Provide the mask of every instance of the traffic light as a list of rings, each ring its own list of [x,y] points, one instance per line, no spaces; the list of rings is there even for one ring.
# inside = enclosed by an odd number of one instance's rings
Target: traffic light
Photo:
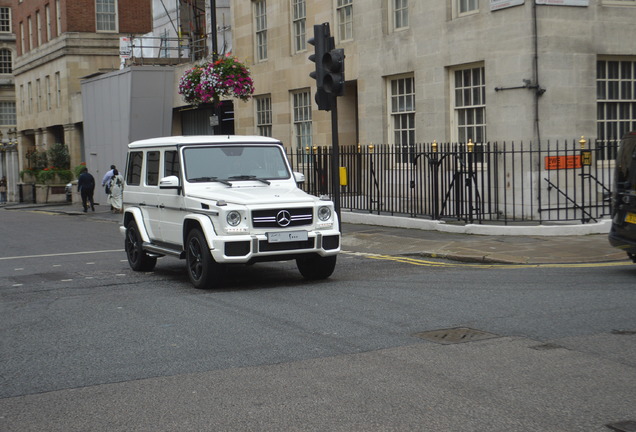
[[[323,55],[323,67],[324,71],[323,82],[323,88],[326,93],[335,96],[342,96],[344,92],[345,79],[344,74],[344,61],[345,57],[343,49],[333,49]]]
[[[333,39],[330,35],[330,30],[329,23],[314,25],[314,37],[309,39],[307,42],[315,47],[315,53],[309,56],[309,60],[315,63],[315,71],[310,73],[310,77],[316,80],[317,87],[315,98],[319,110],[331,111],[331,97],[325,92],[324,85],[325,72],[324,63],[324,58],[327,53],[334,48],[335,44]]]

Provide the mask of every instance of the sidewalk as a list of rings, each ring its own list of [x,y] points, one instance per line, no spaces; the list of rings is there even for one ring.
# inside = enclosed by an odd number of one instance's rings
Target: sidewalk
[[[625,253],[610,246],[606,234],[602,233],[571,235],[545,235],[545,230],[559,230],[561,227],[530,227],[542,235],[497,235],[497,229],[504,229],[508,227],[481,227],[494,233],[488,235],[375,225],[369,223],[387,223],[388,217],[374,219],[365,214],[363,218],[358,218],[356,214],[349,213],[344,215],[342,247],[342,251],[391,255],[413,255],[469,262],[521,264],[546,264],[606,262],[629,261]],[[123,215],[111,213],[108,205],[97,205],[95,212],[90,211],[83,213],[81,205],[60,203],[53,205],[31,204],[9,204],[3,207],[7,210],[24,210],[50,212],[111,221],[118,224]],[[365,223],[354,223],[358,219],[362,219]],[[398,223],[405,218],[394,218]],[[584,225],[580,231],[586,233]],[[572,226],[562,228],[572,230]],[[527,229],[523,232],[533,233]]]

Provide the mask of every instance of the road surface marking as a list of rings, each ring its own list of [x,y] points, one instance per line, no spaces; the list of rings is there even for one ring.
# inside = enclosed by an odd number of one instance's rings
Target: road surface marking
[[[4,257],[0,257],[0,261],[9,260],[13,260],[31,258],[55,257],[64,256],[78,255],[91,254],[108,253],[121,252],[125,251],[122,249],[115,250],[110,250],[92,251],[78,252],[60,253],[52,254],[32,255],[22,256]]]

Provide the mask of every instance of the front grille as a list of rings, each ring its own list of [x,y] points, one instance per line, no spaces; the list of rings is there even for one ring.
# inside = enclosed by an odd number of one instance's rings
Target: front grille
[[[265,240],[263,241],[259,241],[259,252],[287,251],[288,250],[313,249],[315,245],[315,238],[311,238],[305,241],[288,242],[274,243],[269,243]]]
[[[313,224],[313,208],[308,208],[273,209],[252,211],[252,222],[254,228],[285,228],[309,225]]]

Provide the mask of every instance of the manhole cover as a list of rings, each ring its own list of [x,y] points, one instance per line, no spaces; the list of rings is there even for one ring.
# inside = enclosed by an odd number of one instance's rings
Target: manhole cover
[[[630,420],[626,421],[624,421],[607,424],[606,426],[611,429],[618,432],[636,432],[636,421]]]
[[[443,344],[451,344],[468,342],[499,337],[497,335],[479,330],[463,327],[459,327],[457,328],[443,329],[416,333],[415,336],[430,341]]]

